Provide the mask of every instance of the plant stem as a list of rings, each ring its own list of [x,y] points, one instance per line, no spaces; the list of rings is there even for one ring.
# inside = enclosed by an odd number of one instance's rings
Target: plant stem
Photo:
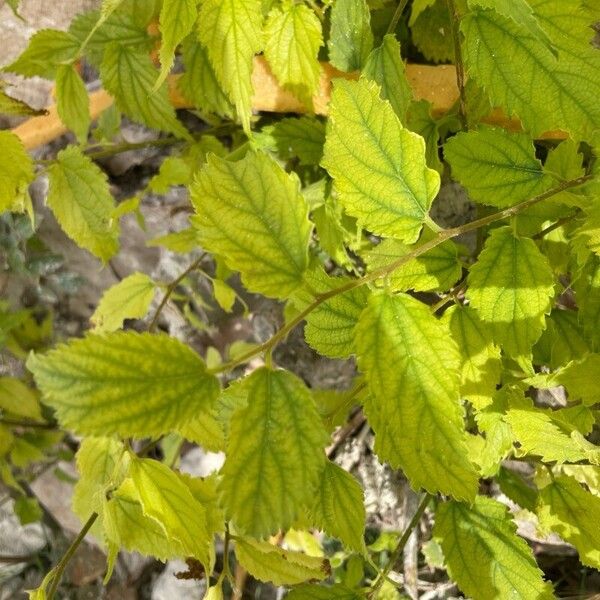
[[[386,566],[380,573],[371,588],[368,598],[373,600],[376,596],[377,592],[399,559],[412,532],[418,524],[426,508],[433,497],[430,493],[426,493],[423,497],[416,511],[400,539],[396,547],[392,553]]]
[[[460,24],[460,15],[458,14],[454,0],[447,0],[447,4],[451,19],[451,26],[453,41],[455,61],[457,85],[459,92],[459,117],[464,129],[468,128],[465,88],[465,76],[460,37],[459,22]]]
[[[387,29],[386,35],[394,33],[403,12],[406,7],[408,0],[399,0],[398,4],[391,20]]]
[[[314,301],[303,310],[293,319],[283,326],[268,340],[231,361],[209,370],[213,374],[229,371],[237,366],[246,362],[253,357],[269,350],[281,341],[314,310],[329,299],[391,274],[415,258],[424,254],[448,240],[468,232],[473,231],[490,224],[513,216],[542,201],[563,191],[583,184],[592,179],[593,175],[587,175],[563,182],[553,188],[526,201],[463,225],[443,230],[427,242],[416,248],[411,252],[392,262],[348,283],[324,293],[316,295]]]
[[[159,317],[170,297],[177,287],[189,274],[199,267],[205,256],[205,252],[174,280],[169,284],[149,326],[148,331],[153,332],[158,322]]]
[[[55,572],[52,578],[52,582],[47,595],[47,600],[53,600],[54,595],[62,578],[64,571],[70,560],[85,537],[87,533],[97,519],[99,513],[93,512],[63,556],[57,565],[54,570]]]
[[[553,231],[559,228],[563,225],[569,222],[578,216],[579,216],[579,211],[574,213],[566,216],[559,219],[544,229],[532,236],[532,239],[541,239]]]

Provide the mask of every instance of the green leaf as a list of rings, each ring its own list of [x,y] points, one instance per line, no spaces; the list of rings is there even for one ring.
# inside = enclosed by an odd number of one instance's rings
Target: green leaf
[[[220,387],[215,377],[207,373],[202,359],[188,347],[177,340],[163,335],[140,334],[130,331],[98,335],[92,335],[63,344],[44,355],[31,355],[27,364],[43,394],[45,402],[54,408],[62,426],[82,434],[99,435],[119,434],[123,436],[145,437],[164,434],[211,407]]]
[[[492,402],[492,397],[500,380],[502,368],[500,354],[500,348],[493,342],[490,330],[482,323],[474,309],[468,306],[460,306],[456,305],[447,310],[444,314],[443,319],[446,323],[461,355],[461,379],[460,392],[462,397],[470,401],[476,408],[481,409]]]
[[[156,291],[156,285],[150,277],[142,273],[137,272],[128,276],[105,291],[96,309],[90,319],[96,332],[112,332],[121,328],[125,319],[139,319],[144,317],[147,313]]]
[[[106,175],[76,146],[69,146],[58,153],[56,162],[49,167],[49,189],[47,202],[65,233],[80,246],[106,262],[118,251],[118,224],[111,219],[115,204],[109,189]]]
[[[34,497],[19,496],[15,501],[14,506],[14,511],[19,519],[20,524],[24,526],[30,523],[41,521],[44,514],[39,504],[38,500]]]
[[[491,10],[473,9],[461,21],[461,29],[465,37],[464,58],[469,73],[488,93],[493,104],[501,106],[511,115],[516,113],[527,128],[535,135],[554,129],[562,129],[571,132],[578,138],[585,137],[600,126],[600,106],[596,100],[600,93],[600,82],[590,69],[561,55],[558,60],[548,48],[522,25]],[[585,45],[581,44],[576,50],[585,52]]]
[[[545,326],[545,316],[550,310],[554,287],[553,274],[547,260],[537,247],[533,240],[515,236],[510,227],[501,227],[491,232],[477,261],[470,270],[466,295],[482,321],[492,328],[494,340],[501,345],[504,351],[511,357],[529,356],[533,345],[540,336]]]
[[[438,143],[440,138],[439,127],[439,123],[432,115],[432,104],[424,99],[416,102],[412,102],[408,110],[406,120],[407,128],[416,133],[424,138],[426,145],[426,165],[442,174],[444,167],[440,159]]]
[[[300,165],[318,165],[323,155],[323,147],[325,140],[325,127],[322,121],[310,116],[296,117],[282,119],[273,124],[263,127],[261,131],[253,136],[260,147],[279,154],[281,158],[287,160],[298,157]]]
[[[90,124],[89,99],[85,85],[80,76],[73,65],[60,65],[57,70],[56,81],[56,93],[57,111],[63,123],[74,132],[80,144],[86,144]]]
[[[217,413],[215,409],[187,422],[178,428],[178,433],[187,440],[197,444],[211,452],[221,452],[226,450],[226,443],[223,428],[217,417]]]
[[[585,406],[592,406],[600,401],[600,383],[595,377],[591,377],[590,374],[600,372],[600,354],[595,354],[589,353],[580,360],[570,362],[553,377],[551,383],[555,385],[561,385],[565,386],[569,394],[569,401],[581,400]]]
[[[267,368],[259,368],[235,387],[247,396],[247,406],[238,410],[233,415],[220,488],[227,515],[232,521],[237,531],[258,537],[263,537],[288,528],[299,515],[302,508],[312,499],[325,459],[323,450],[327,437],[310,392],[296,376],[283,370],[273,371]]]
[[[174,538],[169,538],[162,524],[153,518],[145,515],[140,501],[139,494],[133,481],[129,477],[111,495],[109,500],[104,499],[103,514],[103,520],[104,532],[109,545],[113,547],[115,552],[121,549],[138,552],[165,561],[173,558],[185,556],[185,552],[179,540]]]
[[[261,0],[205,0],[201,5],[199,17],[199,39],[206,49],[220,84],[234,104],[238,115],[246,131],[250,130],[253,58],[263,47]]]
[[[163,0],[159,18],[159,29],[161,33],[161,43],[159,53],[161,65],[160,73],[154,87],[157,88],[164,82],[174,62],[176,48],[192,30],[195,24],[198,14],[197,4],[196,0]]]
[[[250,290],[272,297],[285,298],[299,286],[308,263],[308,244],[311,232],[307,205],[300,193],[297,177],[288,174],[265,154],[250,152],[239,162],[232,162],[210,155],[206,166],[200,173],[191,191],[192,199],[197,215],[192,221],[199,231],[199,239],[204,248],[222,257],[229,268],[240,271],[243,283]]]
[[[436,63],[454,61],[454,52],[452,36],[452,21],[446,0],[426,1],[426,6],[421,6],[416,17],[411,14],[411,22],[410,26],[412,41],[428,61]]]
[[[93,512],[102,515],[107,492],[117,487],[122,482],[126,462],[121,460],[125,451],[124,445],[120,441],[106,437],[88,437],[83,440],[76,455],[77,466],[80,477],[74,488],[72,502],[73,510],[82,523],[86,522]],[[102,521],[96,521],[91,531],[101,539],[102,535]],[[117,468],[122,463],[121,471]]]
[[[600,569],[600,530],[598,526],[600,519],[600,497],[590,494],[573,479],[565,476],[558,476],[553,479],[551,483],[540,491],[536,512],[541,526],[548,530],[554,531],[566,541],[574,545],[578,552],[580,560],[583,564]]]
[[[310,108],[312,104],[312,96],[318,91],[321,69],[318,59],[319,49],[323,44],[323,40],[320,21],[309,7],[302,4],[297,4],[290,0],[285,0],[280,7],[274,8],[270,13],[265,25],[265,45],[264,54],[274,74],[282,86],[290,90]]]
[[[237,538],[235,548],[236,556],[240,564],[255,578],[264,582],[271,582],[277,585],[293,585],[305,582],[309,580],[322,580],[329,576],[331,568],[327,559],[319,557],[313,557],[302,553],[282,549],[267,542],[262,542],[247,538]]]
[[[0,409],[18,416],[32,419],[40,421],[43,420],[37,394],[23,382],[13,377],[0,377]]]
[[[286,596],[286,600],[364,600],[365,596],[356,591],[339,584],[332,586],[308,585],[296,587]]]
[[[530,399],[521,398],[518,402],[513,402],[505,416],[506,422],[510,425],[516,439],[519,443],[522,452],[528,454],[539,455],[544,462],[555,462],[559,464],[566,462],[576,462],[588,460],[596,464],[600,462],[600,449],[589,442],[573,427],[568,427],[561,419],[560,410],[554,411],[542,409],[534,406]]]
[[[404,64],[402,60],[400,46],[394,35],[385,35],[382,44],[371,52],[362,70],[361,77],[375,81],[381,88],[381,99],[388,100],[401,122],[405,123],[407,111],[412,100],[412,90],[406,77]]]
[[[535,149],[530,137],[522,133],[510,133],[506,130],[483,126],[476,131],[462,132],[450,139],[444,146],[444,154],[452,169],[452,176],[466,187],[471,198],[478,202],[500,208],[510,206],[539,194],[549,188],[550,180],[545,174],[540,162],[535,156]]]
[[[0,131],[0,213],[6,210],[18,210],[19,206],[27,192],[27,187],[34,178],[34,167],[31,158],[24,148],[20,139],[10,131]]]
[[[600,350],[600,256],[593,255],[589,257],[580,272],[575,278],[573,285],[576,295],[579,321],[582,325],[585,337],[590,344],[593,350]]]
[[[121,45],[140,52],[147,53],[152,47],[155,42],[147,31],[147,24],[138,23],[135,15],[126,15],[122,9],[113,13],[98,26],[100,15],[100,11],[89,11],[76,16],[69,26],[69,33],[75,37],[80,45],[88,38],[85,48],[85,55],[92,65],[99,69],[101,65],[105,49],[113,42],[117,42]],[[143,0],[147,5],[151,4],[147,0]]]
[[[447,328],[434,317],[427,306],[405,294],[391,296],[380,293],[372,295],[356,329],[356,343],[359,366],[369,385],[373,398],[365,407],[369,421],[375,432],[375,449],[381,458],[388,461],[395,468],[402,468],[414,487],[451,495],[457,498],[472,499],[477,491],[477,473],[466,457],[466,437],[459,398],[459,378],[460,356]]]
[[[458,255],[458,248],[452,241],[448,240],[404,264],[383,279],[390,289],[396,291],[426,291],[447,290],[451,288],[461,276],[462,268]],[[369,271],[377,270],[388,265],[410,253],[414,248],[392,239],[387,239],[363,254]],[[432,239],[431,235],[425,233],[420,241],[424,243]]]
[[[330,63],[338,69],[347,72],[361,69],[365,64],[373,47],[373,36],[370,24],[370,11],[366,0],[336,0],[331,11],[331,30],[328,45]]]
[[[361,313],[365,307],[369,293],[367,286],[360,286],[342,293],[339,293],[324,301],[306,316],[306,324],[304,332],[307,343],[314,349],[325,356],[333,358],[345,358],[354,353],[354,329]],[[310,292],[303,288],[291,299],[291,303],[300,311],[306,309],[314,300],[314,294],[324,294],[350,283],[352,279],[345,277],[328,277],[322,269],[308,271],[306,278],[307,287]]]
[[[425,165],[425,143],[421,137],[403,128],[389,103],[380,99],[378,85],[364,80],[353,82],[338,80],[335,84],[331,103],[324,157],[322,164],[333,178],[346,212],[359,220],[360,225],[377,234],[398,238],[406,243],[412,243],[417,240],[423,224],[430,221],[428,211],[439,189],[440,181],[439,174]],[[357,140],[360,140],[360,152],[357,151]]]
[[[30,39],[27,47],[14,62],[6,66],[2,70],[29,77],[38,76],[49,79],[54,79],[57,67],[62,63],[73,61],[79,48],[78,40],[71,33],[49,29],[42,29],[34,34]]]
[[[169,100],[167,87],[165,82],[156,91],[154,87],[157,77],[157,72],[150,57],[146,54],[134,48],[114,42],[109,44],[105,50],[100,72],[102,82],[106,89],[115,99],[119,110],[132,119],[138,121],[152,128],[172,133],[179,137],[186,139],[190,138],[189,134],[177,119],[175,111]]]
[[[4,82],[0,81],[0,114],[4,115],[19,116],[37,116],[47,114],[45,109],[38,110],[30,106],[25,102],[12,97],[4,92]]]
[[[186,254],[190,252],[198,246],[198,234],[195,228],[190,227],[185,229],[154,238],[145,244],[150,247],[162,246],[173,252]]]
[[[553,598],[552,587],[542,579],[542,573],[536,564],[531,550],[525,541],[516,535],[516,528],[505,506],[490,498],[477,496],[472,506],[452,501],[442,503],[437,507],[433,536],[441,544],[449,574],[458,584],[462,592],[476,600],[488,600],[492,598],[519,598],[525,600],[544,600]]]
[[[210,62],[206,49],[192,35],[184,40],[182,54],[185,69],[178,81],[178,87],[184,97],[200,110],[230,118],[233,114],[233,108],[217,79],[215,72]]]
[[[213,543],[212,537],[208,531],[206,511],[202,504],[195,499],[187,485],[167,466],[157,461],[148,459],[134,459],[130,468],[130,474],[136,488],[144,514],[153,519],[162,526],[169,539],[174,539],[181,544],[185,556],[192,556],[198,559],[208,571],[212,566],[211,550]]]
[[[363,536],[366,517],[364,505],[363,491],[354,477],[331,461],[327,461],[323,472],[320,477],[320,484],[316,493],[314,503],[310,511],[311,515],[311,523],[332,537],[339,538],[347,549],[362,552],[365,547]]]

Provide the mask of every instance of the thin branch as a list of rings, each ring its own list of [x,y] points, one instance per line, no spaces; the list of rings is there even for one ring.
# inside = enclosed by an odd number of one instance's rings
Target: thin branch
[[[213,374],[229,371],[256,356],[271,349],[280,342],[313,311],[329,299],[391,274],[395,271],[409,262],[448,240],[468,232],[476,230],[495,222],[509,218],[567,189],[573,188],[583,184],[592,179],[593,175],[586,175],[581,177],[563,182],[553,188],[526,201],[463,225],[443,230],[427,242],[397,260],[372,271],[364,276],[327,292],[316,295],[314,301],[275,333],[271,338],[235,359],[209,370]]]
[[[468,125],[465,88],[465,79],[464,62],[463,62],[459,28],[460,18],[454,0],[447,0],[447,4],[451,19],[451,26],[454,50],[457,85],[459,92],[459,117],[464,128],[467,129]]]
[[[93,512],[88,519],[73,542],[69,547],[55,568],[50,587],[47,596],[47,600],[53,600],[53,599],[66,567],[73,556],[77,549],[84,539],[87,533],[98,517],[98,513]]]
[[[192,272],[200,266],[205,257],[205,253],[204,253],[174,280],[169,284],[161,301],[148,328],[149,332],[153,332],[155,329],[161,314],[170,297],[181,282]]]
[[[377,592],[394,567],[402,553],[406,544],[408,541],[412,532],[418,524],[426,508],[433,497],[430,493],[426,493],[423,497],[416,511],[400,539],[397,546],[392,553],[386,566],[380,573],[372,586],[368,596],[369,600],[377,597]]]
[[[399,0],[398,4],[391,20],[387,29],[386,35],[394,33],[404,10],[409,0]]]
[[[578,216],[579,216],[579,212],[576,212],[569,215],[561,218],[544,229],[532,236],[532,239],[541,239],[553,231],[559,228],[563,225],[569,222]]]
[[[37,555],[27,555],[23,556],[11,555],[0,555],[0,563],[7,564],[13,564],[26,563],[31,561],[35,559]]]

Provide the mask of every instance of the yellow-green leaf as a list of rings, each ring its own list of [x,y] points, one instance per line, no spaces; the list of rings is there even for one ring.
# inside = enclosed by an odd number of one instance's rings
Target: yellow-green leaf
[[[136,271],[105,291],[95,311],[90,319],[94,327],[95,332],[112,332],[121,328],[125,319],[139,319],[145,316],[155,295],[156,285],[148,275]]]
[[[22,198],[26,193],[28,184],[34,179],[34,171],[32,159],[25,150],[21,141],[16,135],[9,131],[0,131],[0,213],[6,210],[13,210],[17,209]]]
[[[271,582],[277,585],[293,585],[312,580],[321,580],[329,576],[331,569],[327,559],[319,557],[314,557],[298,552],[286,550],[267,542],[262,542],[247,538],[237,538],[235,548],[236,556],[241,565],[254,577],[260,581]]]
[[[552,482],[540,491],[536,513],[542,527],[555,532],[568,542],[574,545],[578,549],[580,561],[584,564],[600,570],[600,529],[598,525],[600,521],[600,497],[593,495],[585,490],[579,483],[570,477],[561,476],[553,478]]]
[[[477,261],[471,268],[468,278],[467,296],[483,322],[491,326],[495,342],[500,344],[505,352],[512,357],[526,357],[530,355],[532,346],[540,336],[545,326],[545,315],[550,311],[552,298],[554,291],[554,277],[547,259],[540,251],[533,240],[515,236],[510,227],[502,227],[491,232]]]
[[[388,461],[395,468],[402,468],[415,488],[423,488],[431,492],[441,492],[462,499],[471,499],[476,495],[478,477],[474,467],[467,459],[466,436],[459,398],[460,368],[460,356],[447,328],[431,314],[428,306],[405,294],[391,295],[379,293],[371,296],[367,307],[361,316],[356,331],[356,343],[359,367],[364,373],[373,397],[365,407],[370,422],[375,432],[375,449],[381,458]]]
[[[27,363],[47,404],[53,407],[62,426],[83,434],[107,435],[117,433],[123,436],[145,437],[167,433],[211,407],[219,389],[218,380],[206,372],[204,362],[194,351],[176,339],[163,335],[141,334],[129,331],[98,335],[90,335],[85,338],[72,340],[43,355],[31,355]]]
[[[57,70],[56,81],[56,100],[58,113],[63,123],[74,132],[79,143],[86,144],[90,124],[89,97],[84,83],[81,77],[73,65],[60,65]]]
[[[370,11],[366,0],[336,0],[331,11],[331,31],[328,46],[330,63],[342,71],[352,71],[362,69],[373,47],[373,36],[370,23]]]
[[[428,210],[439,189],[440,179],[437,172],[427,167],[425,161],[425,144],[422,138],[403,127],[390,104],[380,98],[378,85],[363,79],[357,82],[338,80],[335,85],[331,103],[324,157],[322,163],[334,180],[342,204],[347,212],[358,219],[360,224],[374,233],[397,238],[411,244],[417,240],[424,223],[429,221]]]
[[[109,190],[106,176],[77,146],[69,146],[58,154],[56,162],[49,167],[49,190],[47,202],[65,233],[79,245],[106,262],[115,254],[118,248],[118,224],[113,222],[112,215],[115,205]]]
[[[448,141],[444,147],[444,156],[451,165],[453,177],[466,187],[472,199],[481,203],[498,207],[506,207],[540,194],[548,188],[551,180],[543,171],[541,163],[536,157],[533,142],[527,134],[519,133],[510,133],[504,129],[488,127],[482,127],[478,130],[459,133]]]
[[[263,21],[261,0],[204,0],[201,6],[198,20],[200,41],[205,46],[219,82],[235,106],[238,116],[241,120],[245,130],[250,130],[253,56],[262,50],[263,43],[262,26]]]
[[[451,501],[442,503],[437,507],[433,536],[441,545],[449,574],[458,584],[462,592],[475,600],[518,598],[522,600],[549,600],[554,597],[551,585],[543,581],[542,573],[536,564],[531,550],[525,541],[516,534],[516,527],[511,519],[505,506],[490,498],[477,496],[473,505]]]
[[[195,499],[187,485],[167,466],[157,461],[148,459],[136,459],[131,463],[130,474],[136,488],[144,514],[159,523],[164,529],[168,538],[179,541],[186,556],[194,556],[208,569],[212,566],[211,551],[213,544],[212,535],[209,535],[205,508]]]
[[[13,377],[0,377],[0,409],[18,416],[32,419],[40,421],[42,418],[39,401],[36,392],[30,388],[22,381]]]
[[[229,268],[240,271],[242,280],[248,289],[271,297],[285,298],[299,286],[308,263],[308,246],[311,230],[306,202],[300,193],[297,177],[288,174],[276,163],[264,153],[248,153],[241,161],[233,162],[210,155],[206,166],[200,173],[192,190],[192,202],[197,214],[193,221],[199,232],[200,242],[204,248],[222,257]]]
[[[163,0],[159,18],[159,28],[162,38],[159,53],[161,65],[160,73],[154,87],[157,88],[163,83],[172,67],[174,61],[176,48],[192,30],[195,24],[198,14],[197,4],[196,0]]]
[[[311,523],[331,536],[340,539],[347,548],[361,553],[365,547],[363,537],[366,516],[362,489],[354,477],[331,461],[327,461],[323,472],[320,477],[320,482],[311,511]]]
[[[280,7],[275,7],[270,13],[265,25],[265,56],[274,74],[282,85],[287,88],[311,108],[312,97],[318,89],[321,69],[318,59],[318,53],[323,41],[320,21],[308,6],[288,0],[284,0]]]
[[[260,368],[234,387],[247,396],[247,405],[233,414],[220,487],[226,512],[237,530],[258,537],[263,537],[288,528],[299,515],[301,510],[312,498],[325,461],[324,448],[327,437],[310,391],[295,375],[285,371]]]

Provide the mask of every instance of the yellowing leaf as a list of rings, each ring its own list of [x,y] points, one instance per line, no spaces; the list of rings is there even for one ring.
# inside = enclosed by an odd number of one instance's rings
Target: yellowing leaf
[[[191,35],[184,41],[182,55],[185,69],[178,81],[178,87],[185,98],[201,111],[231,117],[233,113],[233,108],[219,83],[205,48]]]
[[[462,266],[459,260],[457,247],[453,242],[448,240],[404,264],[383,279],[390,289],[396,291],[406,291],[410,290],[419,291],[447,290],[453,286],[461,276]],[[372,249],[367,252],[363,253],[369,271],[383,267],[410,253],[414,249],[397,240],[386,239]],[[420,241],[425,243],[431,239],[431,235],[423,235]]]
[[[115,204],[109,190],[106,176],[77,146],[69,146],[58,154],[56,162],[49,167],[49,190],[47,202],[65,233],[79,245],[106,262],[115,254],[118,248],[118,225],[111,220]]]
[[[324,558],[308,556],[303,553],[285,550],[266,542],[261,542],[248,538],[237,538],[235,548],[236,556],[241,565],[255,578],[265,582],[269,581],[277,585],[293,585],[311,580],[322,580],[329,576],[331,570],[328,560]]]
[[[578,551],[580,560],[583,564],[596,568],[600,568],[600,529],[597,525],[600,521],[600,497],[591,494],[572,478],[564,476],[554,477],[551,483],[540,491],[536,513],[542,527],[555,532],[568,542],[574,545]]]
[[[157,461],[148,459],[136,459],[131,463],[130,474],[135,486],[144,514],[153,519],[162,526],[168,538],[173,539],[180,543],[185,556],[194,556],[209,570],[212,566],[211,550],[213,545],[212,535],[209,535],[205,510],[201,503],[196,500],[187,486],[169,467]]]
[[[172,133],[179,137],[186,139],[190,138],[189,133],[177,119],[175,110],[169,100],[167,87],[165,82],[155,91],[154,87],[157,77],[157,72],[149,56],[136,48],[114,42],[106,46],[100,72],[102,82],[108,92],[115,98],[117,106],[123,113],[135,121],[139,121],[152,128]]]
[[[592,69],[573,59],[570,55],[555,57],[549,48],[524,26],[491,10],[474,8],[461,21],[461,29],[465,37],[463,56],[470,75],[486,90],[494,104],[501,106],[510,114],[516,113],[527,128],[535,135],[558,128],[571,132],[577,137],[584,137],[600,126],[600,106],[596,100],[600,93],[600,82]],[[587,42],[576,45],[577,52],[587,53]]]
[[[515,598],[533,600],[549,600],[553,598],[552,587],[543,581],[541,570],[537,567],[531,550],[525,541],[516,535],[516,527],[511,519],[505,506],[490,498],[477,496],[472,506],[452,501],[441,503],[437,509],[433,536],[441,545],[449,574],[458,584],[462,592],[475,600],[489,600],[493,598]]]
[[[0,377],[0,409],[18,416],[41,421],[42,417],[40,406],[36,393],[23,382],[13,377]]]
[[[554,277],[547,260],[540,251],[533,240],[514,236],[510,227],[502,227],[491,232],[477,261],[471,269],[468,278],[467,296],[483,322],[492,326],[494,339],[510,357],[528,356],[531,352],[531,348],[540,336],[545,325],[545,315],[549,312],[554,289]]]
[[[234,104],[245,130],[250,130],[253,56],[262,50],[263,43],[262,28],[262,11],[261,0],[206,0],[201,4],[198,22],[200,40],[207,50],[218,80]]]
[[[139,319],[145,316],[155,295],[156,285],[150,277],[142,273],[136,272],[125,278],[105,291],[95,311],[90,319],[96,332],[112,332],[121,328],[125,319]]]
[[[0,81],[0,114],[3,115],[28,116],[38,116],[48,113],[44,108],[39,110],[32,107],[23,101],[12,97],[4,92],[4,82]]]
[[[580,360],[571,362],[558,372],[552,379],[552,383],[556,385],[564,385],[569,393],[569,398],[571,401],[580,400],[586,405],[591,406],[600,401],[600,383],[596,377],[590,374],[600,373],[600,354],[594,354],[590,353]]]
[[[482,126],[479,130],[460,133],[449,140],[444,147],[444,154],[451,166],[453,177],[466,187],[471,198],[478,202],[498,207],[510,206],[539,194],[549,187],[550,179],[545,175],[540,162],[535,156],[535,149],[530,137],[522,133],[510,133],[505,130]]]
[[[33,162],[25,150],[21,141],[16,135],[9,131],[0,131],[0,213],[6,210],[12,210],[18,207],[20,198],[26,191],[28,185],[34,178]]]
[[[281,6],[273,9],[269,15],[265,25],[265,47],[264,54],[274,74],[282,85],[294,93],[310,107],[312,103],[312,97],[318,89],[321,69],[318,59],[319,49],[323,43],[321,24],[319,20],[311,9],[303,4],[298,4],[290,0],[285,0]]]
[[[406,76],[404,64],[401,55],[400,46],[394,35],[385,35],[382,44],[371,52],[362,71],[361,76],[374,81],[380,86],[382,99],[389,101],[401,122],[405,122],[408,109],[412,99],[412,90]]]
[[[27,363],[46,402],[55,409],[62,427],[84,434],[108,435],[115,432],[123,436],[147,437],[167,433],[211,407],[220,387],[215,377],[207,374],[202,359],[188,347],[177,340],[164,335],[138,334],[130,331],[88,336],[59,346],[45,355],[31,355]]]
[[[327,461],[323,472],[320,477],[320,484],[316,494],[315,501],[311,509],[311,523],[331,536],[340,539],[347,548],[361,553],[364,548],[363,536],[366,517],[362,490],[359,484],[353,476],[332,462]]]
[[[283,299],[299,286],[308,263],[308,244],[311,231],[307,205],[300,193],[298,180],[287,173],[269,157],[260,152],[247,154],[241,161],[231,162],[211,155],[192,189],[192,202],[197,214],[193,221],[199,232],[200,242],[204,248],[222,257],[230,268],[240,271],[243,283],[249,290]]]
[[[373,36],[370,24],[370,11],[366,0],[336,0],[331,11],[331,31],[328,46],[330,63],[339,70],[347,72],[362,69],[373,47]]]
[[[461,384],[460,388],[461,396],[473,403],[476,408],[481,409],[492,402],[492,397],[500,380],[501,372],[500,348],[494,344],[489,329],[482,323],[474,309],[468,306],[454,306],[446,311],[443,318],[447,323],[451,334],[461,354]]]
[[[447,328],[434,317],[427,306],[405,294],[391,296],[381,293],[372,295],[356,329],[356,343],[359,367],[364,373],[373,397],[364,408],[375,433],[375,448],[380,458],[389,462],[395,468],[402,468],[415,489],[423,488],[431,492],[439,491],[457,498],[472,499],[477,491],[477,473],[466,457],[466,437],[459,398],[460,356]]]
[[[398,238],[406,243],[416,242],[424,222],[429,222],[428,210],[439,189],[440,179],[438,173],[425,165],[425,143],[421,137],[403,128],[389,103],[380,99],[378,85],[364,80],[353,82],[338,80],[334,88],[330,110],[324,156],[322,164],[332,176],[342,204],[347,212],[358,219],[360,224],[374,233]]]
[[[74,132],[79,143],[83,144],[87,141],[87,137],[90,124],[89,99],[85,84],[73,65],[60,65],[57,70],[56,83],[56,93],[57,111],[63,123]]]
[[[327,437],[310,392],[297,377],[286,371],[260,368],[234,387],[247,396],[247,405],[233,413],[220,489],[224,506],[237,531],[258,537],[263,537],[288,528],[299,515],[302,508],[312,499],[325,459],[323,450]]]
[[[197,4],[196,0],[163,0],[159,20],[159,28],[162,36],[159,54],[161,65],[160,73],[154,87],[158,88],[166,78],[174,62],[175,49],[192,30],[195,24],[198,15]]]

